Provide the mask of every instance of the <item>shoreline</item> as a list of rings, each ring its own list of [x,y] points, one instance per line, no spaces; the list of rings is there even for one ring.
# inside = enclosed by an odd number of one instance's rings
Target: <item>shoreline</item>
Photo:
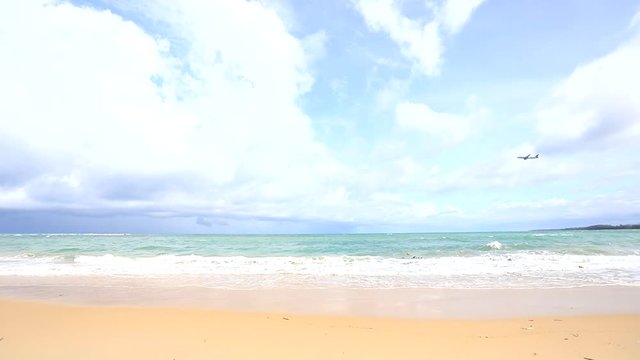
[[[270,312],[317,316],[349,316],[406,319],[504,319],[520,317],[579,316],[640,314],[640,286],[603,286],[564,288],[522,289],[461,289],[405,288],[383,289],[337,287],[320,289],[312,288],[223,289],[188,285],[182,286],[160,279],[49,277],[0,277],[0,300],[17,301],[30,301],[77,306],[173,308],[266,313]]]

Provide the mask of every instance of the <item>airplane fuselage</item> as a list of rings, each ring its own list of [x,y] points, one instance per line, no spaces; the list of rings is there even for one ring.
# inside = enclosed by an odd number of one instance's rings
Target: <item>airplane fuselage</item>
[[[539,154],[534,155],[536,156],[531,156],[531,154],[529,154],[525,156],[518,156],[517,158],[525,160],[532,159],[537,159],[539,158]]]

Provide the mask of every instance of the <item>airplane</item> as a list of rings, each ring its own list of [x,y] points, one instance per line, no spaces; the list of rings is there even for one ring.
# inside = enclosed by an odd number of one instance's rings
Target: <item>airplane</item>
[[[532,159],[537,159],[539,158],[539,154],[534,155],[536,156],[531,156],[531,154],[529,154],[525,156],[518,156],[517,158],[525,160]]]

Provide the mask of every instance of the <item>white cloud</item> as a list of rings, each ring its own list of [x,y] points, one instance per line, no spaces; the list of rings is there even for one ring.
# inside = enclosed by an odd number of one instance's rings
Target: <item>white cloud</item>
[[[376,106],[383,110],[385,110],[391,107],[397,103],[401,98],[405,96],[409,88],[409,81],[404,81],[393,78],[383,84],[376,94]]]
[[[403,56],[413,63],[418,72],[428,76],[439,76],[444,50],[441,28],[445,29],[450,35],[458,32],[469,19],[473,12],[484,0],[445,0],[440,7],[434,6],[433,19],[428,21],[409,17],[401,12],[401,1],[387,0],[353,0],[356,9],[361,13],[370,29],[386,33],[398,45]]]
[[[302,44],[304,48],[304,51],[309,60],[310,61],[314,61],[326,55],[326,44],[328,40],[328,36],[324,30],[320,30],[307,36],[302,40]]]
[[[612,148],[622,148],[629,151],[630,147],[637,148],[639,143],[637,139],[640,134],[640,72],[636,71],[640,60],[640,36],[637,36],[610,54],[578,67],[563,81],[556,87],[534,116],[537,120],[537,129],[541,137],[540,148],[549,152],[570,152],[584,150],[600,151]]]
[[[116,166],[113,160],[118,158],[117,167],[121,169],[158,170],[170,158],[181,152],[190,124],[190,116],[173,105],[163,102],[150,78],[168,72],[171,64],[163,59],[159,43],[131,23],[123,21],[111,13],[79,9],[67,4],[43,6],[32,1],[10,10],[3,9],[0,27],[6,36],[2,52],[3,61],[0,71],[4,80],[0,87],[0,96],[7,105],[0,109],[2,121],[1,133],[23,142],[42,153],[58,153],[71,157],[79,164],[105,167]]]
[[[591,196],[587,195],[579,199],[567,199],[562,197],[550,198],[542,198],[537,200],[523,201],[509,201],[497,203],[486,211],[495,220],[512,222],[518,219],[526,219],[533,222],[556,224],[552,227],[564,226],[568,222],[581,226],[590,225],[594,222],[600,222],[614,224],[633,222],[640,208],[640,204],[632,194],[620,193],[614,193],[605,195]]]
[[[275,12],[257,2],[219,1],[207,3],[178,2],[145,4],[146,14],[169,24],[179,40],[188,44],[184,56],[177,57],[167,50],[170,40],[146,32],[137,25],[110,12],[50,1],[35,2],[7,2],[0,4],[0,33],[3,45],[0,49],[0,97],[4,105],[0,109],[0,137],[24,144],[33,158],[46,162],[56,159],[56,167],[21,179],[21,183],[2,191],[16,203],[17,195],[26,192],[31,199],[24,199],[22,207],[57,206],[63,198],[75,200],[78,208],[131,208],[148,206],[204,212],[216,210],[240,214],[259,214],[263,209],[278,208],[268,214],[295,215],[296,208],[288,208],[286,201],[310,202],[323,197],[328,182],[341,168],[314,139],[309,119],[297,105],[298,98],[314,83],[308,67],[314,56],[321,55],[325,38],[321,32],[303,41],[292,36]],[[132,191],[122,191],[127,186],[142,199],[127,199]],[[54,200],[47,194],[58,194]]]
[[[428,201],[389,202],[390,198],[401,196],[390,186],[408,183],[425,171],[409,157],[391,159],[389,164],[401,178],[378,168],[363,173],[348,170],[329,156],[323,145],[315,141],[309,118],[299,108],[298,101],[314,81],[308,67],[314,56],[321,56],[326,38],[321,32],[303,41],[290,35],[274,11],[254,2],[223,1],[207,3],[171,2],[171,13],[166,13],[165,6],[148,5],[139,8],[160,21],[168,22],[178,39],[164,39],[113,13],[64,3],[18,3],[0,7],[0,31],[6,46],[1,48],[0,95],[7,106],[0,107],[0,138],[13,140],[3,143],[0,159],[16,157],[31,164],[29,171],[0,168],[0,200],[6,209],[68,211],[86,213],[140,214],[159,217],[192,216],[194,224],[199,220],[263,218],[297,219],[378,224],[382,218],[387,223],[421,221],[439,212],[438,206]],[[180,56],[170,52],[174,40],[188,45]],[[382,198],[369,195],[388,191],[390,197]]]
[[[569,204],[568,200],[561,198],[554,198],[550,199],[547,199],[535,201],[530,201],[508,202],[500,203],[496,204],[494,208],[501,211],[511,211],[525,209],[544,209],[548,210],[554,207],[565,207]]]
[[[429,135],[446,144],[458,143],[466,138],[470,131],[471,125],[471,118],[466,116],[442,112],[437,112],[431,109],[428,105],[424,104],[414,103],[405,101],[400,103],[396,106],[395,115],[396,124],[401,128],[407,130],[416,130]]]
[[[361,12],[369,27],[374,31],[381,31],[387,33],[393,41],[397,43],[404,57],[413,62],[421,73],[430,76],[438,75],[440,66],[443,49],[442,42],[438,32],[438,24],[434,21],[423,24],[418,21],[410,19],[402,14],[398,5],[393,0],[378,0],[370,1],[360,0],[355,3],[357,10]]]
[[[467,22],[476,8],[482,4],[485,0],[449,0],[444,2],[442,10],[442,19],[441,21],[444,28],[450,33],[457,33]]]

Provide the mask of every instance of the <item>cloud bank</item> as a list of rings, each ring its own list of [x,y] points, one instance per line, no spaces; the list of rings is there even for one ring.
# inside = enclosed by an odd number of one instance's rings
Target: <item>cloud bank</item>
[[[0,12],[0,32],[3,44],[0,55],[2,59],[0,95],[6,105],[0,109],[2,150],[1,196],[12,201],[2,203],[6,207],[37,209],[64,207],[81,208],[131,208],[152,206],[212,213],[224,210],[248,214],[261,213],[285,199],[316,200],[339,166],[329,158],[323,145],[314,140],[309,119],[298,106],[297,100],[314,83],[309,68],[311,52],[320,56],[323,38],[319,35],[305,42],[292,36],[274,11],[256,2],[224,1],[194,4],[175,2],[150,5],[157,20],[181,31],[172,40],[121,17],[111,11],[49,1],[3,3]],[[254,198],[257,206],[235,207]],[[271,209],[275,214],[290,215],[283,209]]]
[[[636,64],[640,62],[639,38],[636,34],[608,54],[585,62],[563,77],[537,106],[525,116],[530,133],[482,131],[486,123],[499,128],[500,122],[486,119],[494,113],[479,105],[450,106],[471,94],[456,95],[454,100],[436,102],[438,85],[448,74],[441,74],[447,42],[462,31],[483,0],[424,2],[416,13],[409,6],[417,3],[396,1],[354,1],[340,9],[358,23],[347,29],[374,42],[386,35],[402,60],[410,64],[411,74],[386,67],[376,77],[393,79],[374,101],[354,95],[356,87],[325,61],[336,55],[337,34],[320,26],[305,28],[296,18],[296,9],[278,2],[226,0],[207,2],[157,0],[137,2],[31,0],[0,3],[0,231],[114,231],[244,232],[411,231],[492,228],[526,219],[539,223],[562,219],[628,218],[640,213],[639,192],[633,181],[639,173],[640,102]],[[332,147],[338,140],[318,137],[319,120],[305,105],[322,95],[358,105],[336,114],[350,131],[342,147]],[[365,127],[355,121],[366,106],[381,113]],[[534,163],[517,160],[514,156],[539,151],[542,157]],[[355,77],[369,78],[369,70],[356,63]],[[317,82],[329,72],[325,95]]]

